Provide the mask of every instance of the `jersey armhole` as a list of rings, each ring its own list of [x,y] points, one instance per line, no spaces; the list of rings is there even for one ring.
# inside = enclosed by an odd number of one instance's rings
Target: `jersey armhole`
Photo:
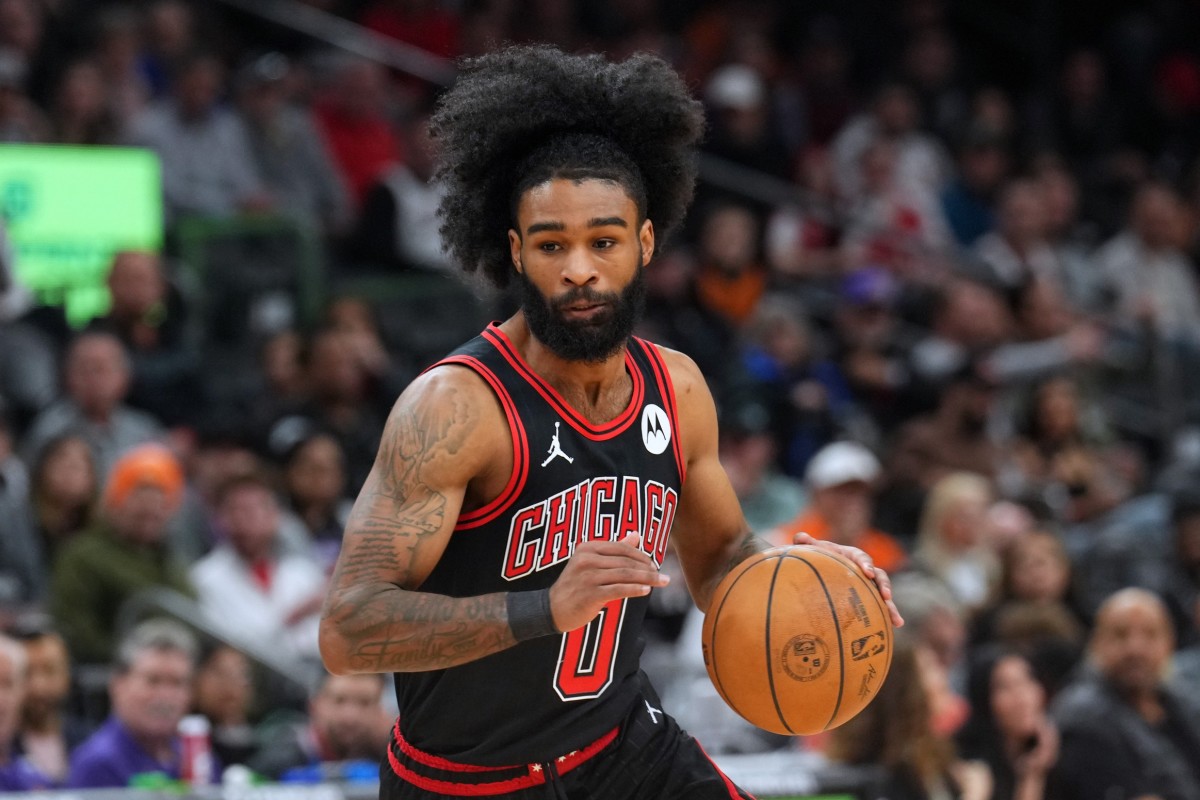
[[[506,417],[513,449],[513,459],[512,470],[505,486],[495,498],[479,508],[461,514],[455,526],[454,531],[474,529],[493,521],[503,513],[523,489],[528,477],[529,465],[529,452],[527,436],[512,397],[496,374],[478,358],[466,355],[455,355],[442,360],[435,366],[448,365],[458,365],[468,368],[485,380],[497,398]]]
[[[652,369],[656,383],[667,407],[665,409],[672,428],[671,445],[678,471],[681,489],[686,479],[686,463],[683,456],[676,397],[670,373],[657,345],[642,339],[636,339],[646,355]]]

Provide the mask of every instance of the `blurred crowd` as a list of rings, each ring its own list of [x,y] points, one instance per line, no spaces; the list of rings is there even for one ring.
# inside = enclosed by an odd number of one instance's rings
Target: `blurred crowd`
[[[700,660],[698,617],[680,591],[658,591],[646,664],[674,713],[715,753],[804,748],[834,762],[883,768],[890,798],[1200,798],[1200,158],[1200,22],[1186,2],[1011,3],[910,0],[798,4],[767,0],[303,0],[294,9],[352,21],[395,45],[450,60],[514,41],[547,41],[574,50],[655,51],[682,71],[709,112],[700,183],[687,226],[649,269],[647,312],[640,334],[694,357],[718,399],[722,459],[754,530],[782,545],[797,531],[863,548],[892,573],[905,626],[883,694],[858,720],[826,736],[785,742],[741,723],[716,697]],[[163,252],[118,252],[108,270],[111,310],[79,329],[27,292],[0,223],[0,624],[0,788],[123,785],[144,772],[178,773],[177,722],[190,711],[210,717],[221,765],[245,764],[271,778],[326,762],[377,757],[388,732],[387,693],[378,678],[331,678],[318,667],[315,623],[345,519],[398,391],[433,358],[394,335],[408,326],[366,293],[337,292],[340,276],[454,275],[437,239],[436,147],[424,125],[442,87],[217,2],[0,0],[0,142],[145,146],[160,156],[167,235]],[[314,320],[263,312],[255,329],[231,337],[249,367],[233,373],[215,354],[177,232],[190,220],[283,219],[316,237],[326,288]],[[307,697],[267,707],[263,650],[311,669]],[[159,588],[189,599],[203,625],[138,620],[129,600]],[[496,316],[512,310],[512,298],[487,298]]]

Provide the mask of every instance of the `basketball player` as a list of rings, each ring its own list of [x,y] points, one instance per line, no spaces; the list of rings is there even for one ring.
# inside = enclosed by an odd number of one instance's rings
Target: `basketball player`
[[[767,545],[751,534],[717,457],[716,411],[703,377],[689,358],[630,336],[642,306],[643,276],[658,243],[682,218],[694,188],[694,149],[703,127],[702,110],[667,64],[646,55],[617,64],[538,47],[510,49],[471,60],[431,121],[441,145],[442,233],[450,253],[468,270],[482,272],[500,286],[518,282],[522,308],[421,375],[399,398],[386,426],[376,463],[355,504],[323,613],[320,650],[334,673],[394,672],[400,713],[381,772],[383,798],[746,798],[662,709],[638,665],[647,594],[668,581],[659,571],[671,533],[694,602],[704,610],[718,581],[734,565]],[[858,550],[820,543],[854,558],[890,599],[890,581]]]

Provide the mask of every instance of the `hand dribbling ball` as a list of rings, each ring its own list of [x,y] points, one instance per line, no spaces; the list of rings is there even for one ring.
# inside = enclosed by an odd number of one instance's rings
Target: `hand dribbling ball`
[[[852,561],[815,546],[798,545],[768,550],[746,559],[727,575],[716,588],[704,622],[702,638],[704,660],[712,682],[727,704],[746,720],[762,729],[781,734],[810,735],[837,727],[859,713],[877,694],[887,675],[892,657],[894,631],[887,609],[876,585]]]

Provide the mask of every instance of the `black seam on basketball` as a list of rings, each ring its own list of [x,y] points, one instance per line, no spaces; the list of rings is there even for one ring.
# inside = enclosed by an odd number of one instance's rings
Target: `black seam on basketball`
[[[723,595],[719,607],[714,611],[715,615],[712,621],[712,634],[710,644],[711,651],[710,655],[713,667],[712,674],[715,686],[727,704],[734,707],[720,680],[718,661],[716,655],[717,651],[716,642],[721,612],[731,593],[734,586],[757,565],[750,565],[744,569],[733,581]]]
[[[836,608],[829,591],[819,571],[805,557],[787,553],[787,557],[794,558],[801,561],[812,570],[826,597],[831,617],[837,635],[839,676],[837,698],[833,712],[823,729],[827,729],[839,712],[844,691],[845,679],[845,655],[841,627]]]
[[[784,561],[784,557],[777,557],[768,592],[766,607],[767,611],[765,626],[766,671],[769,684],[771,697],[780,721],[790,734],[796,733],[788,723],[781,707],[775,690],[774,671],[771,642],[771,621],[773,609],[773,595],[777,577]]]

